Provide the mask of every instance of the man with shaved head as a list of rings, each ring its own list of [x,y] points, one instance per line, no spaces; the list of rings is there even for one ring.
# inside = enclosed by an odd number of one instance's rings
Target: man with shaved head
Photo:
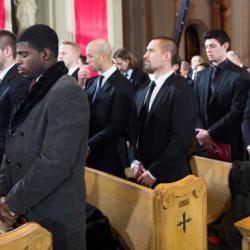
[[[129,81],[128,81],[112,63],[112,50],[110,44],[105,40],[101,39],[97,39],[90,42],[86,47],[87,62],[92,69],[99,72],[99,76],[90,81],[85,89],[89,99],[91,113],[89,131],[89,154],[87,158],[87,165],[94,168],[113,174],[117,176],[124,177],[124,169],[128,163],[125,136],[128,127],[133,105],[133,88]]]
[[[187,83],[183,77],[174,74],[173,69],[173,63],[177,56],[177,46],[174,40],[168,37],[157,37],[148,44],[146,52],[144,56],[144,64],[145,68],[148,73],[153,73],[155,80],[150,83],[149,87],[146,87],[141,94],[141,98],[138,102],[138,126],[139,132],[135,154],[135,159],[131,165],[134,176],[139,184],[150,187],[153,187],[159,183],[172,182],[179,180],[189,174],[189,166],[187,158],[188,153],[194,133],[197,115],[197,104],[193,90]]]

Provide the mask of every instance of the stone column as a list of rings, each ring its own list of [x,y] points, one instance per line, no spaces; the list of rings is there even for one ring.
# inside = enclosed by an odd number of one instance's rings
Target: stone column
[[[111,44],[113,48],[113,50],[116,50],[118,48],[122,48],[123,46],[123,30],[122,11],[122,4],[121,0],[107,0],[107,15],[108,35],[108,39]]]
[[[232,49],[236,51],[236,52],[240,57],[243,63],[243,64],[250,65],[250,57],[249,59],[250,51],[250,1],[248,0],[239,0],[235,1],[232,1]]]

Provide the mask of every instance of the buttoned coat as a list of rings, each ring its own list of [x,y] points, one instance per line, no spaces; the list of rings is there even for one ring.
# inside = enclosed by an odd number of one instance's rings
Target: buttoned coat
[[[23,119],[19,109],[13,118],[11,129],[7,135],[6,152],[1,166],[0,179],[0,194],[7,196],[7,200],[11,210],[16,214],[25,216],[28,220],[37,222],[53,233],[53,249],[60,250],[85,250],[85,200],[84,169],[88,135],[89,109],[87,99],[83,91],[71,76],[63,73],[43,97],[33,106],[28,114]],[[46,79],[51,79],[56,72],[53,67]],[[20,110],[23,112],[29,108],[30,103]],[[26,97],[32,99],[32,92]]]
[[[150,172],[157,180],[156,184],[160,183],[177,181],[189,174],[190,170],[188,160],[188,155],[193,135],[194,137],[195,126],[197,118],[197,103],[193,89],[188,85],[185,79],[172,73],[165,81],[155,98],[145,122],[141,114],[145,97],[149,88],[147,86],[138,97],[137,103],[138,115],[138,137],[137,146],[135,152],[135,159],[139,160]]]
[[[1,164],[1,160],[4,153],[5,144],[5,140],[9,124],[9,122],[10,118],[15,106],[19,100],[23,97],[26,92],[28,85],[29,81],[25,79],[18,73],[17,67],[15,64],[14,66],[10,68],[2,80],[0,84],[0,162]]]
[[[232,160],[241,160],[243,153],[243,145],[241,124],[246,103],[250,81],[248,72],[229,61],[228,60],[223,69],[217,76],[216,85],[215,89],[210,98],[209,97],[210,78],[212,74],[212,67],[198,73],[195,83],[195,90],[197,97],[199,109],[198,123],[196,127],[207,129],[212,139],[217,143],[221,143],[230,144],[231,148]]]
[[[107,80],[98,95],[94,99],[96,87],[97,89],[98,78],[92,79],[85,90],[88,96],[91,112],[89,134],[89,140],[88,144],[91,150],[91,153],[87,161],[88,166],[113,174],[120,177],[124,177],[124,169],[128,164],[128,155],[125,136],[128,128],[133,106],[133,86],[117,69]]]

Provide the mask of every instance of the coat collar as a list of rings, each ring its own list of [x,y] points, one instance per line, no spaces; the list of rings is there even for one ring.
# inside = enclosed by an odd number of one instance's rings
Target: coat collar
[[[36,84],[30,93],[27,92],[25,96],[16,107],[14,111],[14,113],[10,123],[10,129],[12,130],[17,128],[26,118],[35,105],[41,101],[48,92],[50,89],[57,81],[63,75],[67,73],[68,71],[63,62],[58,62],[51,67],[41,76]]]

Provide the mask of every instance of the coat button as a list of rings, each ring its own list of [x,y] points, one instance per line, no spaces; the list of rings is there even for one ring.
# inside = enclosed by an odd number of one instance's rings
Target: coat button
[[[11,162],[6,156],[5,160],[6,164],[10,164]]]
[[[21,163],[16,163],[16,168],[19,169],[22,167]]]

